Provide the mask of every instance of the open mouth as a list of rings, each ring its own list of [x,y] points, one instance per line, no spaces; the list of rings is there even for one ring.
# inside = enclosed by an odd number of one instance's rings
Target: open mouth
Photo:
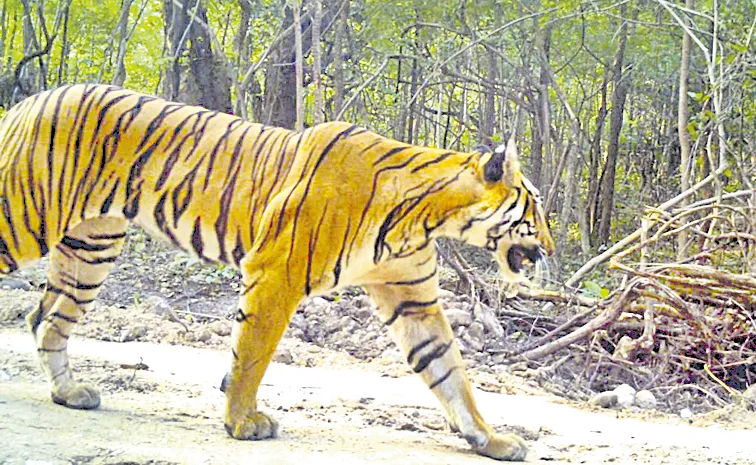
[[[511,245],[507,254],[507,262],[510,269],[515,273],[519,273],[524,270],[525,266],[528,264],[534,264],[543,258],[543,255],[539,247],[528,248],[520,245]]]

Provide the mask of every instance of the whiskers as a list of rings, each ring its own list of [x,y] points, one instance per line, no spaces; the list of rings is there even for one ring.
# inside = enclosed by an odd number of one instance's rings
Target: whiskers
[[[551,278],[551,273],[549,265],[548,260],[542,253],[539,257],[536,261],[535,260],[533,273],[530,279],[531,283],[536,287],[543,288],[546,284],[554,282]]]

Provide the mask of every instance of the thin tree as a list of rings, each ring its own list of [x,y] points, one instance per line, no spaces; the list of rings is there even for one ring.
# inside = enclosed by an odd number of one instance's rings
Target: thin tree
[[[124,63],[128,38],[127,28],[130,8],[134,0],[123,0],[120,16],[117,28],[119,39],[116,57],[116,70],[112,80],[113,85],[122,86],[125,81],[127,75]]]
[[[312,76],[314,87],[314,107],[313,111],[314,119],[314,124],[318,124],[323,122],[323,87],[321,73],[321,37],[322,7],[321,0],[313,0],[312,39],[312,51],[313,55]]]
[[[620,6],[620,25],[618,46],[614,61],[613,83],[614,87],[611,103],[609,143],[607,151],[607,158],[604,171],[601,178],[600,187],[600,219],[598,231],[598,244],[604,244],[608,243],[611,227],[611,221],[614,204],[614,194],[617,162],[619,149],[619,138],[623,123],[624,105],[631,81],[624,70],[624,59],[627,41],[626,3]]]
[[[292,5],[295,39],[295,70],[296,82],[295,86],[296,100],[296,124],[295,129],[302,132],[304,128],[304,118],[303,91],[302,87],[303,79],[303,66],[302,37],[300,11],[300,0],[292,0]]]
[[[343,57],[346,31],[350,2],[349,0],[343,0],[343,4],[341,8],[340,15],[337,21],[334,38],[334,87],[333,110],[333,114],[336,115],[340,113],[343,107],[345,94],[344,73],[344,62]]]
[[[680,79],[678,101],[678,133],[680,148],[680,165],[681,187],[682,192],[686,191],[690,186],[691,168],[691,137],[688,130],[689,110],[687,101],[688,97],[688,83],[690,71],[691,43],[691,36],[683,32],[680,68]],[[687,239],[686,229],[683,229],[678,236],[678,257],[684,256]],[[685,6],[687,10],[693,10],[693,0],[686,0]],[[687,200],[683,200],[682,204],[683,208],[687,203]]]

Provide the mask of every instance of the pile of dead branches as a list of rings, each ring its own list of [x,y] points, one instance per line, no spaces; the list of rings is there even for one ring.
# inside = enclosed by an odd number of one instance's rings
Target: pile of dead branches
[[[739,391],[756,382],[756,189],[723,195],[676,209],[648,208],[634,241],[627,241],[603,254],[611,272],[623,273],[623,284],[605,299],[595,300],[572,296],[565,292],[522,292],[521,296],[584,308],[574,317],[520,348],[513,360],[525,360],[532,365],[553,363],[555,354],[562,366],[567,358],[580,363],[571,363],[571,373],[561,373],[591,391],[626,382],[633,384],[638,388],[655,389],[671,398],[682,394],[698,396],[714,406],[723,405],[739,396]],[[673,409],[676,401],[668,401]]]

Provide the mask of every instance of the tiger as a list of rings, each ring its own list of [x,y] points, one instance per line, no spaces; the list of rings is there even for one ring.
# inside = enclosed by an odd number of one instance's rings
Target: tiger
[[[555,248],[537,189],[522,175],[513,137],[494,150],[484,147],[468,153],[401,143],[347,122],[324,122],[300,132],[245,121],[239,117],[106,85],[78,84],[41,92],[11,107],[0,123],[0,272],[5,275],[50,256],[49,271],[43,297],[26,318],[54,402],[73,409],[95,409],[101,401],[98,389],[75,380],[67,353],[68,334],[90,309],[123,248],[130,223],[205,261],[238,268],[242,279],[232,335],[231,367],[222,385],[226,398],[223,420],[228,435],[241,441],[276,437],[279,423],[258,408],[257,391],[275,350],[301,300],[352,286],[362,287],[374,302],[377,314],[414,370],[440,401],[452,431],[459,433],[478,454],[501,460],[524,460],[528,445],[515,434],[499,434],[485,422],[477,408],[454,335],[439,302],[437,238],[449,237],[492,251],[506,281],[526,282],[525,268],[553,253]]]

